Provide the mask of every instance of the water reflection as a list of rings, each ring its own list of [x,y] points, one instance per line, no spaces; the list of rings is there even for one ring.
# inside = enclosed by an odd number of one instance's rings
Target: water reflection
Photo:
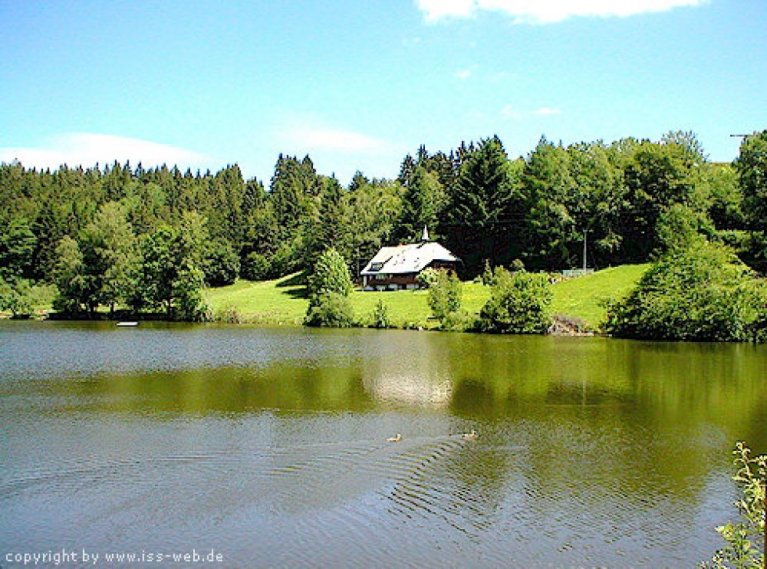
[[[746,438],[758,452],[767,452],[767,349],[747,345],[663,344],[589,339],[479,336],[408,332],[269,330],[240,327],[147,327],[128,335],[85,324],[51,328],[0,323],[0,415],[0,548],[48,549],[66,545],[124,549],[182,546],[196,539],[225,552],[231,565],[436,566],[542,566],[579,565],[688,566],[708,556],[719,544],[712,528],[732,516],[728,450],[735,439]],[[475,427],[482,434],[477,441],[464,441],[459,434]],[[404,435],[399,444],[385,441],[397,431]]]
[[[416,406],[440,408],[448,406],[453,398],[453,362],[442,346],[432,340],[433,334],[417,334],[408,339],[408,346],[394,356],[371,358],[362,364],[364,389],[376,400],[382,403],[391,403]]]

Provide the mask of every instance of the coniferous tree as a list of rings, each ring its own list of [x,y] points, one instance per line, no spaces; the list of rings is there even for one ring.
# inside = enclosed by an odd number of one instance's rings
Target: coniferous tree
[[[32,229],[36,237],[36,247],[32,255],[32,275],[35,279],[49,283],[53,282],[53,271],[55,264],[55,254],[56,246],[66,232],[66,223],[65,210],[63,205],[52,200],[45,200],[41,205],[34,223]]]
[[[364,175],[361,171],[357,170],[351,180],[348,187],[349,192],[353,192],[364,186],[370,182]]]
[[[305,239],[306,247],[305,266],[311,266],[316,261],[316,257],[324,250],[329,247],[333,247],[346,257],[348,253],[346,237],[344,191],[337,179],[333,176],[329,178],[325,178],[319,204],[318,214],[314,221],[307,226],[308,234]]]
[[[32,257],[37,241],[35,236],[26,220],[17,218],[11,221],[9,225],[0,233],[0,277],[7,281],[11,281],[30,276]]]
[[[438,230],[438,220],[447,200],[446,193],[436,173],[429,171],[424,167],[420,165],[416,167],[403,197],[403,205],[402,216],[399,221],[396,234],[401,240],[412,242],[419,238],[424,227],[428,227],[433,239],[437,239],[439,235]]]
[[[278,244],[273,258],[272,269],[275,273],[281,275],[305,267],[306,255],[302,254],[306,247],[304,240],[306,236],[303,230],[316,218],[322,184],[314,169],[313,164],[308,156],[300,161],[293,157],[280,155],[271,184],[269,200],[272,205],[277,227]]]
[[[407,187],[409,184],[416,167],[416,162],[409,153],[404,159],[401,165],[400,172],[398,178],[399,183],[404,187]]]
[[[211,178],[211,206],[206,216],[208,220],[207,226],[210,233],[213,237],[224,239],[234,244],[238,244],[243,239],[242,222],[242,212],[241,207],[246,187],[239,166],[235,164],[222,169]]]
[[[370,259],[381,246],[391,242],[398,227],[397,220],[401,218],[403,188],[398,182],[374,181],[360,187],[357,191],[345,193],[345,212],[346,218],[344,224],[347,230],[349,252],[353,269],[358,277],[362,266]]]
[[[464,268],[470,276],[481,272],[485,258],[493,264],[514,253],[515,214],[519,208],[518,180],[514,168],[511,164],[499,138],[495,136],[481,141],[475,149],[465,149],[462,156],[460,169],[455,182],[449,192],[449,206],[450,242],[453,249],[463,251]]]

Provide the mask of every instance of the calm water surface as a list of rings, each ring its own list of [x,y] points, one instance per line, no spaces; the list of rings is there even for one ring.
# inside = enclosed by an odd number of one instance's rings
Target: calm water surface
[[[5,553],[87,548],[93,552],[135,552],[218,551],[227,567],[692,567],[721,545],[713,527],[733,517],[730,452],[735,440],[746,439],[756,451],[767,452],[767,348],[742,345],[644,343],[591,338],[500,337],[401,331],[335,331],[143,324],[137,329],[119,329],[109,324],[1,322],[0,333],[0,563],[6,569]],[[464,441],[459,434],[475,428],[481,435],[477,441]],[[402,442],[385,442],[399,432]]]

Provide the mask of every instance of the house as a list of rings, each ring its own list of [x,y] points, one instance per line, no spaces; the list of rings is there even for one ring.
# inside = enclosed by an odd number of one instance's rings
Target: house
[[[455,270],[461,260],[440,244],[429,239],[428,230],[424,226],[421,242],[381,248],[360,273],[364,290],[386,290],[413,289],[418,287],[417,277],[425,268]]]

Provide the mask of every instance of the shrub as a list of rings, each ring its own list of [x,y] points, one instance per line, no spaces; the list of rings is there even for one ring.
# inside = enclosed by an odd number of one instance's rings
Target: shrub
[[[354,320],[353,308],[348,298],[353,289],[352,283],[348,268],[342,256],[334,249],[330,248],[320,255],[315,264],[313,273],[308,280],[309,298],[309,304],[304,322],[308,326],[350,327]]]
[[[315,263],[313,273],[309,279],[308,285],[310,297],[326,294],[332,292],[347,296],[352,292],[353,286],[347,265],[343,257],[334,248],[330,248],[323,252],[319,257]]]
[[[175,309],[173,316],[175,320],[196,322],[209,320],[209,309],[205,301],[203,292],[204,278],[203,272],[199,268],[192,267],[180,270],[177,278],[174,283]]]
[[[279,246],[271,258],[271,270],[268,278],[277,278],[296,271],[302,268],[301,241],[297,238]]]
[[[524,263],[519,259],[514,259],[507,269],[499,266],[495,268],[491,267],[489,261],[485,261],[485,266],[482,274],[480,278],[481,283],[486,286],[493,286],[495,282],[495,275],[497,270],[502,271],[507,270],[512,273],[523,271],[525,271]]]
[[[476,323],[474,317],[463,310],[460,310],[449,313],[441,322],[441,328],[445,330],[456,331],[465,331],[474,329]]]
[[[272,275],[272,264],[268,257],[258,252],[251,252],[246,257],[241,268],[241,273],[244,278],[250,280],[264,280],[269,279]]]
[[[486,259],[484,265],[483,271],[480,276],[480,281],[483,285],[488,286],[492,286],[494,279],[494,271],[490,264],[489,260]]]
[[[328,292],[320,295],[314,298],[310,303],[303,323],[308,326],[325,327],[335,327],[342,328],[351,327],[354,322],[354,312],[349,298],[337,292]]]
[[[392,324],[387,305],[381,300],[379,300],[374,309],[372,314],[371,323],[371,327],[382,329],[391,327]]]
[[[659,216],[656,230],[661,247],[665,250],[669,250],[681,247],[685,248],[690,246],[695,241],[701,239],[703,234],[710,235],[714,233],[713,225],[704,213],[699,212],[688,206],[679,203],[675,203],[663,211]]]
[[[504,269],[500,268],[495,270],[490,298],[481,310],[478,325],[480,330],[493,333],[533,333],[544,334],[548,329],[551,322],[549,308],[553,297],[548,280],[545,275],[529,273],[523,270],[512,273]]]
[[[438,278],[438,271],[432,268],[427,268],[417,275],[416,279],[418,284],[422,288],[429,289],[437,282]]]
[[[762,569],[766,552],[759,553],[759,543],[763,538],[765,530],[765,484],[767,484],[767,455],[751,458],[749,449],[743,442],[738,442],[733,453],[735,457],[734,461],[737,471],[733,479],[738,485],[741,497],[736,503],[742,520],[736,524],[728,523],[715,529],[725,541],[726,545],[716,552],[710,563],[704,564],[703,567],[722,569],[733,567],[744,569]]]
[[[437,318],[444,327],[446,321],[450,315],[459,311],[461,307],[461,285],[460,281],[454,272],[440,270],[435,272],[437,276],[429,288],[428,293],[428,303],[433,315]]]
[[[233,324],[240,324],[243,320],[242,316],[236,307],[232,306],[227,306],[217,311],[213,319],[218,322]]]
[[[14,319],[28,318],[31,314],[33,310],[30,289],[28,281],[19,278],[15,282],[9,283],[0,278],[0,311],[10,311]]]
[[[688,247],[671,250],[661,257],[643,276],[626,299],[609,304],[605,330],[618,337],[673,340],[720,341],[765,341],[767,333],[767,286],[755,276],[727,247],[700,239],[693,241]]]
[[[205,281],[212,286],[221,286],[234,283],[240,272],[240,260],[239,256],[232,246],[227,241],[220,239],[212,242],[209,246],[207,254],[204,263]]]

